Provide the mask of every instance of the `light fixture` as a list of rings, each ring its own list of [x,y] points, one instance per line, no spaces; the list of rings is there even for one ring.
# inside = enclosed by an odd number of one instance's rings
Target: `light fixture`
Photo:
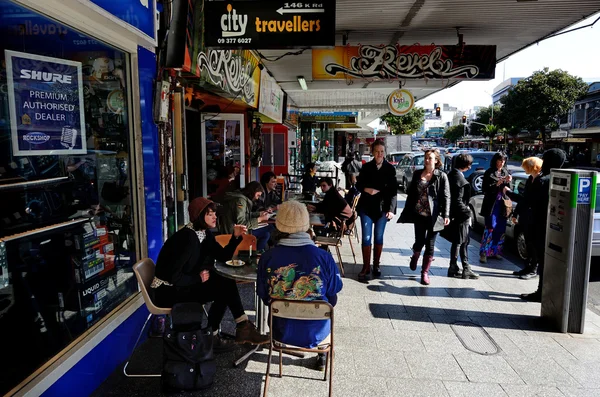
[[[302,76],[298,76],[297,79],[303,91],[304,90],[308,90],[308,89],[305,78]]]

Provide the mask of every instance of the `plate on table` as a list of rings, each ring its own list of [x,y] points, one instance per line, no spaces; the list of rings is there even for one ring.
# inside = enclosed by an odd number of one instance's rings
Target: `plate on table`
[[[225,264],[232,267],[241,267],[245,265],[245,262],[241,260],[228,260],[230,261],[226,261]]]

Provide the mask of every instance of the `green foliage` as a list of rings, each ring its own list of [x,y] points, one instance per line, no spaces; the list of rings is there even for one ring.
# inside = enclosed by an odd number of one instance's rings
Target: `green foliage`
[[[557,129],[557,119],[570,111],[576,101],[586,95],[588,91],[588,84],[581,79],[559,69],[551,71],[546,67],[526,79],[519,81],[515,87],[504,97],[500,100],[503,105],[502,116],[498,121],[511,135],[516,131],[523,130],[534,131],[539,130],[542,134],[542,139],[545,143],[546,135],[546,128]]]
[[[404,116],[396,116],[389,113],[380,117],[381,121],[386,123],[391,130],[391,133],[395,135],[406,134],[413,134],[419,130],[423,124],[425,119],[425,110],[420,107],[415,107]]]
[[[464,134],[464,125],[462,124],[458,124],[460,125],[456,125],[448,127],[445,132],[444,137],[453,143],[462,138]]]
[[[502,117],[502,109],[500,105],[490,105],[490,106],[480,109],[477,113],[474,121],[484,124],[497,124],[496,120]],[[469,134],[475,136],[482,135],[486,136],[485,133],[485,126],[477,124],[471,124],[469,127]],[[492,110],[492,106],[493,106],[493,113]]]

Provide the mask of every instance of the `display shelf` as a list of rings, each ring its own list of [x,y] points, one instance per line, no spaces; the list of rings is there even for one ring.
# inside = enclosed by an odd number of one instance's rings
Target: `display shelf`
[[[8,184],[0,185],[0,191],[19,190],[17,189],[43,187],[49,185],[54,185],[67,182],[71,179],[67,176],[64,177],[59,177],[40,180],[21,182],[12,183]]]
[[[25,232],[7,236],[0,238],[0,241],[8,242],[11,241],[26,237],[30,237],[41,233],[58,230],[59,229],[73,226],[74,225],[82,224],[87,222],[91,222],[91,218],[82,218],[59,223],[41,228],[35,229]]]

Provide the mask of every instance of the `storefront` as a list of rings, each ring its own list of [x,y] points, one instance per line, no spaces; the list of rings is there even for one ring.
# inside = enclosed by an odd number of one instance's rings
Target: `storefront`
[[[157,154],[158,140],[152,114],[152,82],[156,75],[155,38],[155,2],[95,0],[89,3],[75,0],[20,1],[0,0],[0,193],[3,203],[0,207],[0,326],[3,330],[2,347],[5,352],[19,352],[3,359],[0,369],[0,394],[33,395],[72,395],[72,389],[83,395],[90,393],[128,356],[146,312],[131,268],[138,259],[149,256],[155,259],[162,244],[161,208]],[[126,22],[128,16],[135,16],[134,26]]]
[[[289,131],[287,126],[283,125],[284,109],[286,109],[286,101],[285,94],[281,89],[274,78],[270,76],[269,72],[263,69],[261,76],[260,93],[258,110],[257,115],[263,123],[261,128],[263,152],[261,164],[259,168],[259,176],[268,171],[273,171],[276,175],[280,175],[288,173],[289,165],[288,140]]]

